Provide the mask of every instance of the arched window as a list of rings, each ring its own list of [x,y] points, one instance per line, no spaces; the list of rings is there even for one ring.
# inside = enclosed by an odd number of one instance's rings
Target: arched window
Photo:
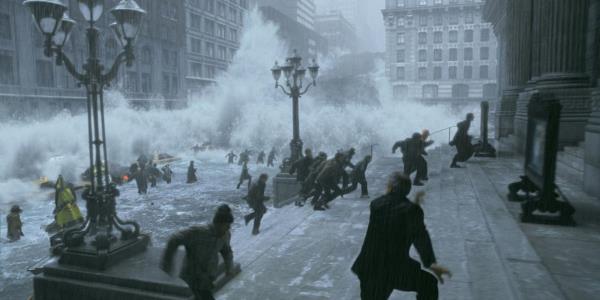
[[[428,85],[424,85],[422,88],[422,97],[425,98],[437,98],[438,96],[438,87],[437,85],[429,84]]]
[[[456,84],[452,86],[452,97],[456,97],[456,98],[460,97],[464,98],[469,96],[469,86],[465,84]]]

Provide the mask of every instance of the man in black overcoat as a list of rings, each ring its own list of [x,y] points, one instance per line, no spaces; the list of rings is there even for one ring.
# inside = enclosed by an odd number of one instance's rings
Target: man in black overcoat
[[[358,277],[360,281],[362,300],[377,300],[388,299],[393,290],[412,291],[417,292],[417,299],[422,300],[438,299],[437,281],[443,282],[442,274],[452,275],[448,270],[436,264],[436,260],[429,235],[424,223],[424,214],[419,204],[412,203],[407,197],[411,189],[411,183],[410,178],[396,171],[391,177],[388,183],[387,193],[373,201],[370,206],[370,218],[368,227],[361,251],[351,269]],[[422,265],[436,276],[420,268],[421,264],[411,258],[409,252],[411,245],[415,246],[421,258]],[[425,195],[421,193],[417,198],[421,198]]]
[[[474,116],[472,113],[468,113],[465,120],[462,121],[457,124],[457,131],[453,139],[450,143],[451,146],[455,146],[457,149],[457,153],[454,157],[451,164],[450,168],[461,168],[456,162],[464,162],[468,160],[473,155],[474,151],[472,143],[471,144],[472,137],[467,134],[470,128],[470,125],[474,118]]]

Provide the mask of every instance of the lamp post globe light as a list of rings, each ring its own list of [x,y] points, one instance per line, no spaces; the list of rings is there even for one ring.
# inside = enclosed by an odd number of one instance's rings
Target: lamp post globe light
[[[130,67],[134,59],[133,44],[137,36],[141,21],[146,12],[133,0],[122,0],[111,12],[116,21],[111,27],[123,48],[114,61],[113,65],[105,70],[98,57],[98,28],[94,25],[101,17],[104,11],[104,0],[77,0],[79,8],[86,23],[86,38],[88,46],[88,57],[81,73],[63,51],[76,22],[67,15],[67,7],[61,0],[27,0],[22,3],[29,8],[37,27],[45,37],[44,54],[48,57],[56,56],[56,65],[64,65],[68,72],[82,85],[86,87],[87,97],[89,158],[91,181],[84,191],[83,196],[87,203],[87,216],[81,228],[70,229],[51,238],[52,247],[60,256],[59,263],[80,266],[102,270],[122,259],[144,251],[149,244],[149,236],[140,233],[139,225],[133,221],[123,221],[116,214],[116,198],[119,194],[115,184],[110,181],[107,154],[103,90],[117,75],[119,67],[125,62]],[[116,229],[120,232],[120,237],[115,236]],[[104,171],[92,172],[97,169]]]
[[[302,151],[303,143],[300,138],[299,129],[299,99],[302,95],[306,94],[311,87],[316,85],[316,80],[318,75],[319,67],[314,58],[311,64],[308,68],[312,81],[304,87],[304,82],[307,70],[302,65],[302,58],[298,55],[295,49],[292,56],[287,58],[285,64],[280,67],[277,61],[271,70],[275,81],[275,88],[281,88],[284,94],[288,95],[292,99],[293,115],[293,138],[290,143],[291,156],[282,163],[281,169],[283,173],[288,173],[292,163],[297,160],[302,156]],[[282,72],[285,79],[284,85],[279,84]]]

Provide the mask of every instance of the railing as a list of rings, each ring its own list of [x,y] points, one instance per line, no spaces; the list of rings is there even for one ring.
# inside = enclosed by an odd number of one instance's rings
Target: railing
[[[458,127],[456,126],[452,126],[448,127],[431,132],[430,131],[430,136],[432,136],[434,135],[445,131],[448,130],[448,142],[452,141],[451,140],[451,135],[452,129]]]

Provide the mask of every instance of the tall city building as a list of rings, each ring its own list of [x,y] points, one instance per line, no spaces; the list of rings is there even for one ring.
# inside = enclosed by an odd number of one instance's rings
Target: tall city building
[[[17,119],[50,117],[63,110],[75,113],[84,112],[86,108],[85,91],[65,69],[64,66],[55,66],[55,60],[44,56],[43,37],[36,27],[29,11],[23,4],[23,0],[0,0],[0,119],[10,118]],[[130,105],[139,107],[160,106],[171,108],[185,105],[185,92],[182,87],[184,47],[183,0],[172,1],[154,0],[137,0],[138,4],[147,11],[142,24],[134,49],[136,58],[132,66],[121,68],[119,75],[109,88],[121,91],[129,101]],[[85,36],[85,22],[79,10],[76,0],[63,1],[69,8],[68,14],[78,23],[74,28],[70,39],[64,48],[65,53],[72,59],[77,69],[82,70],[87,58],[87,44]],[[106,0],[103,17],[95,24],[100,30],[98,53],[101,62],[108,69],[121,48],[108,25],[115,20],[109,10],[120,1],[114,0]]]
[[[316,13],[316,9],[315,5],[314,0],[256,0],[257,6],[267,6],[272,7],[309,29],[314,31],[314,18]]]
[[[386,30],[386,70],[394,88],[394,96],[399,99],[412,99],[428,103],[449,102],[459,103],[494,99],[497,94],[497,42],[490,24],[482,20],[483,0],[387,0],[383,14]]]
[[[318,33],[327,40],[329,49],[332,50],[336,49],[343,51],[355,51],[357,47],[357,38],[356,31],[353,25],[348,21],[346,19],[340,11],[330,11],[330,13],[320,14],[315,17],[315,28]]]
[[[321,53],[327,53],[328,49],[327,40],[314,30],[315,16],[315,8],[313,0],[256,0],[252,3],[257,5],[263,17],[267,20],[277,24],[279,28],[278,35],[287,42],[290,49],[290,54],[293,49],[297,50],[299,55],[305,57],[314,57]]]
[[[319,15],[328,14],[332,12],[336,11],[340,12],[347,21],[356,26],[361,22],[358,22],[360,16],[360,9],[365,7],[361,4],[366,4],[371,1],[349,0],[315,0],[316,10]]]
[[[214,82],[214,78],[218,72],[223,72],[231,62],[240,44],[240,38],[244,22],[245,13],[248,9],[248,0],[230,0],[226,1],[214,0],[189,0],[185,2],[185,23],[186,81],[186,86],[189,92],[193,93]]]

